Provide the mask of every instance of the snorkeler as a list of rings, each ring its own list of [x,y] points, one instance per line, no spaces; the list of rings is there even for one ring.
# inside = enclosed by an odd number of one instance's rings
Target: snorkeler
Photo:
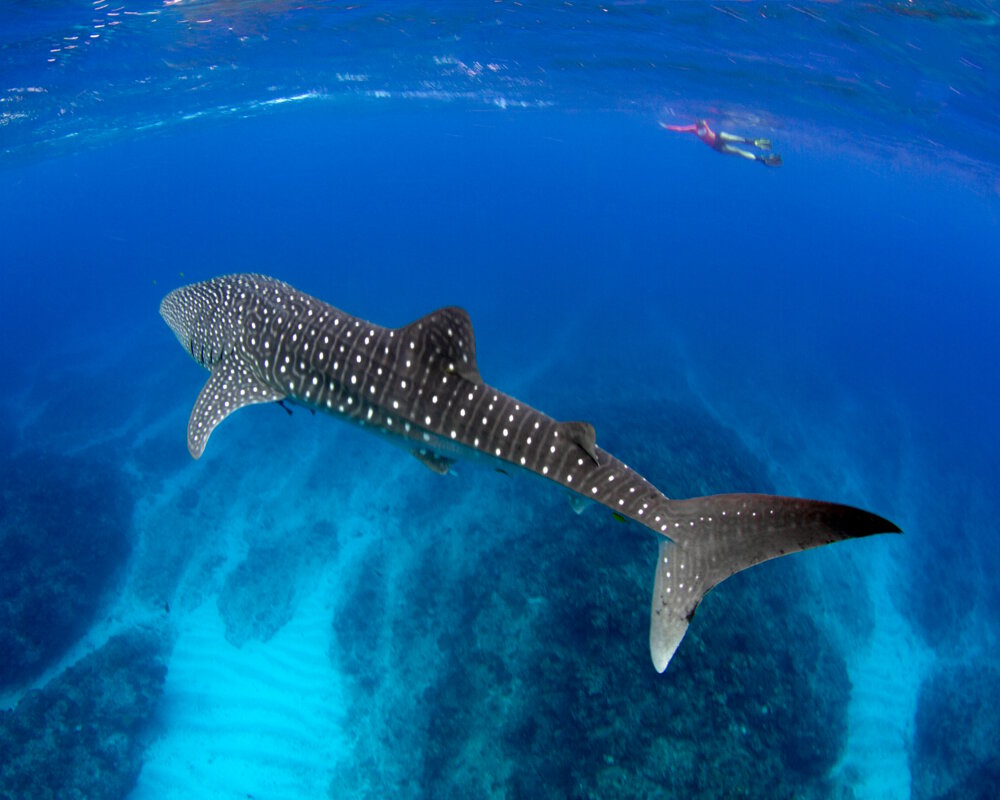
[[[667,130],[693,133],[703,142],[720,153],[735,155],[773,167],[780,166],[782,162],[780,155],[770,152],[771,144],[770,139],[758,138],[754,139],[741,137],[721,131],[717,133],[712,131],[706,120],[700,120],[695,124],[680,126],[660,123],[661,127]],[[756,153],[744,148],[733,146],[736,144],[746,144],[764,152]]]

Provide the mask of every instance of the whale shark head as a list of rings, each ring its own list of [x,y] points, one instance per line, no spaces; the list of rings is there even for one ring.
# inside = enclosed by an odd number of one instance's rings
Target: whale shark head
[[[161,302],[160,313],[179,341],[195,360],[209,369],[236,346],[239,340],[240,320],[245,287],[241,287],[238,280],[218,279],[211,281],[181,287],[169,293]]]

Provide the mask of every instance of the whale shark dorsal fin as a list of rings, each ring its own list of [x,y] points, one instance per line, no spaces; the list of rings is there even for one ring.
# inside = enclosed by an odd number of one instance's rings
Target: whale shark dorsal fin
[[[238,409],[251,404],[283,400],[287,396],[268,386],[255,375],[238,355],[230,353],[214,366],[196,401],[189,418],[187,433],[188,447],[191,454],[195,459],[199,458],[213,429],[227,416]]]
[[[596,435],[594,427],[590,423],[573,421],[575,422],[565,422],[559,423],[559,428],[568,438],[579,446],[592,460],[595,464],[599,464],[596,448]]]
[[[476,361],[475,338],[471,321],[466,311],[458,307],[445,307],[431,313],[403,327],[400,331],[404,348],[411,342],[426,356],[437,362],[442,370],[456,374],[476,384],[482,384]]]

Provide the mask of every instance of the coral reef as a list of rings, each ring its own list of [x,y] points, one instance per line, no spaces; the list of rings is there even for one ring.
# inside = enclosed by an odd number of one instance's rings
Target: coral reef
[[[1000,783],[1000,754],[996,748],[1000,738],[1000,712],[995,701],[1000,694],[1000,669],[991,663],[968,663],[940,669],[931,675],[921,688],[910,760],[913,799],[920,800],[927,798],[960,799],[994,798]]]
[[[164,661],[168,641],[161,632],[133,630],[117,636],[43,687],[27,693],[13,710],[0,713],[0,798],[23,800],[113,800],[124,798],[135,782],[151,732],[150,719],[162,690],[166,672]]]
[[[35,676],[62,654],[86,629],[128,557],[131,548],[130,533],[133,496],[120,471],[101,461],[86,457],[32,453],[5,460],[0,477],[0,647],[0,687],[20,684]]]

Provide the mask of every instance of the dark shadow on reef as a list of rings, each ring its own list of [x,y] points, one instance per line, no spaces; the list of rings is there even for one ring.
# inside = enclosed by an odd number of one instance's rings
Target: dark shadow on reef
[[[844,661],[796,600],[808,587],[792,560],[764,565],[731,580],[706,599],[666,675],[656,675],[646,650],[655,539],[643,529],[618,523],[597,507],[578,517],[558,507],[544,486],[520,482],[515,508],[503,490],[475,505],[477,514],[447,519],[417,496],[407,517],[417,530],[434,530],[434,543],[420,546],[403,535],[374,551],[335,617],[334,660],[353,677],[358,700],[351,713],[372,718],[381,707],[392,711],[369,720],[375,737],[330,788],[333,797],[661,798],[672,797],[828,797],[832,790],[826,779],[842,748],[850,686]],[[695,408],[660,404],[653,436],[606,443],[636,466],[661,465],[646,476],[675,496],[769,486],[763,467],[729,431]],[[413,567],[395,593],[372,581],[386,552],[413,546]],[[459,541],[466,560],[458,570],[441,555]],[[614,422],[626,418],[626,408],[604,407],[600,418]],[[392,652],[392,669],[381,671],[372,654]]]
[[[98,459],[64,455],[26,454],[5,461],[0,476],[0,654],[0,687],[23,684],[55,661],[87,628],[128,557],[131,548],[130,531],[134,499],[119,470]]]
[[[164,661],[168,644],[165,636],[157,632],[134,630],[111,638],[104,646],[58,676],[41,689],[29,691],[12,711],[0,712],[0,800],[119,800],[127,796],[137,778],[150,733],[150,719],[163,687],[166,671]]]

